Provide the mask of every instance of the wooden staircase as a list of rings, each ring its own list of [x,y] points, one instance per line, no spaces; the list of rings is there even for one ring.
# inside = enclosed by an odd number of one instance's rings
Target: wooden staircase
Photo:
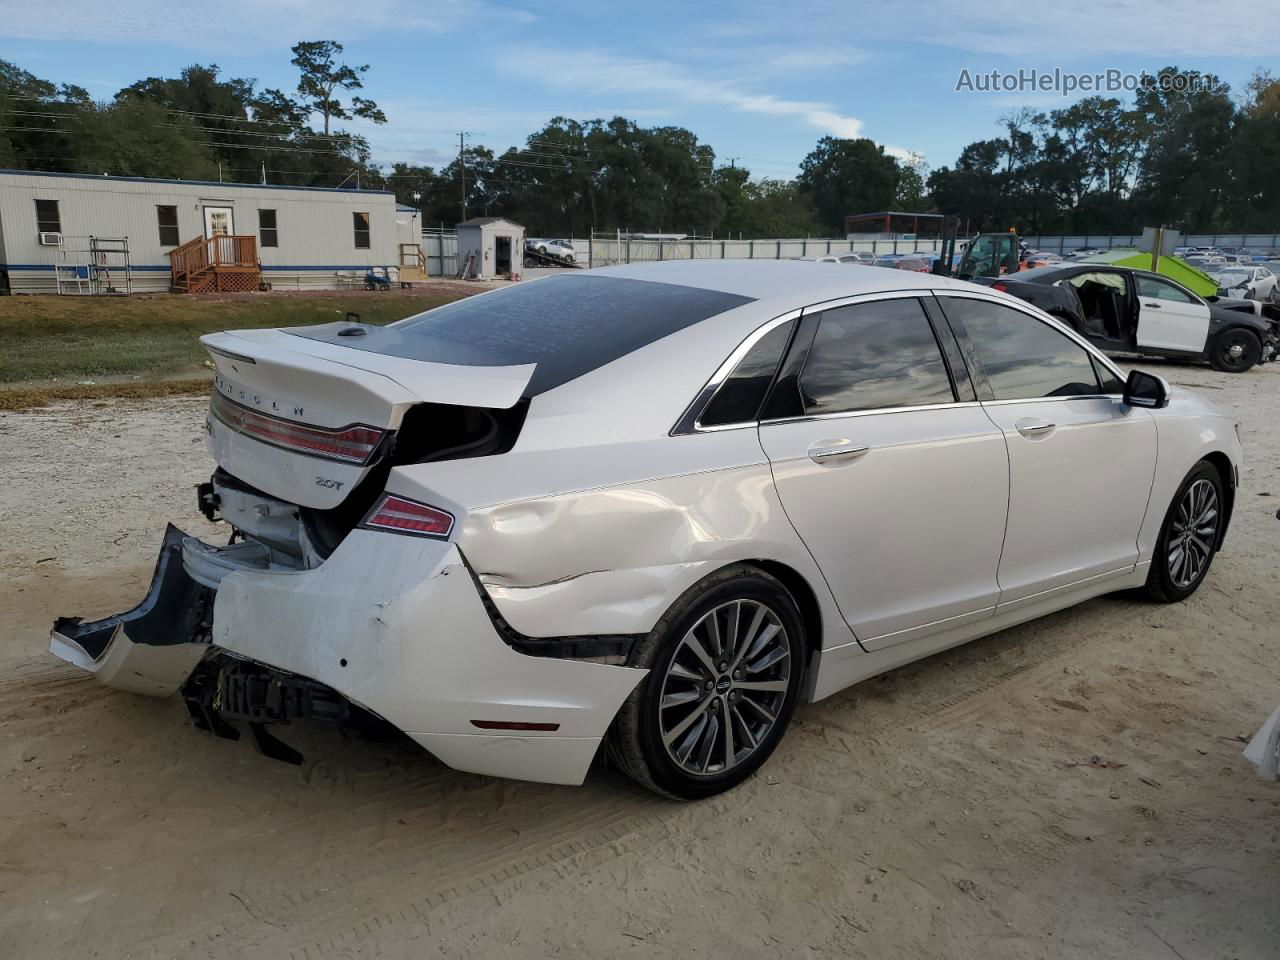
[[[257,291],[260,286],[261,272],[256,253],[256,236],[217,235],[207,238],[196,238],[170,251],[171,278],[170,291],[180,293],[233,292]]]

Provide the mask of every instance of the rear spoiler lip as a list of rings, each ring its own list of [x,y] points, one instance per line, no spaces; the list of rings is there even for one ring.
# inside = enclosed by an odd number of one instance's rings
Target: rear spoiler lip
[[[503,409],[514,407],[524,396],[536,366],[532,364],[512,366],[467,366],[406,359],[327,343],[293,333],[290,328],[229,331],[202,336],[199,340],[206,349],[225,355],[231,353],[246,360],[272,360],[270,354],[282,351],[293,355],[295,364],[302,357],[333,363],[378,376],[392,382],[421,402]]]

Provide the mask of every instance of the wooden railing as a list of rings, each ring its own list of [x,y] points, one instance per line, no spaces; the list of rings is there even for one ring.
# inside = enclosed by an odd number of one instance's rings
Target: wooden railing
[[[216,235],[208,238],[197,238],[181,245],[170,252],[171,270],[171,286],[190,289],[195,278],[206,271],[220,267],[257,268],[256,236]]]

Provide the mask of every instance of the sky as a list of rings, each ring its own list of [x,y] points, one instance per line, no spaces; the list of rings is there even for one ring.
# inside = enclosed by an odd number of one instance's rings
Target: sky
[[[225,75],[246,77],[292,92],[297,80],[288,47],[300,40],[334,39],[344,44],[347,63],[371,65],[362,94],[378,102],[389,119],[383,127],[356,121],[346,125],[369,138],[375,163],[402,161],[442,167],[456,154],[459,133],[498,152],[518,144],[557,114],[583,120],[623,115],[644,126],[685,126],[714,149],[719,163],[733,161],[759,177],[790,178],[821,136],[870,137],[896,155],[919,154],[931,168],[952,164],[964,144],[998,135],[1000,117],[1024,105],[1044,111],[1067,106],[1085,93],[956,91],[963,70],[971,77],[993,71],[1154,72],[1166,64],[1215,73],[1238,90],[1257,67],[1276,63],[1274,0],[1147,0],[1071,0],[1065,3],[927,0],[777,0],[532,3],[519,0],[221,0],[214,6],[155,0],[113,0],[109,9],[80,0],[0,0],[0,56],[48,80],[77,83],[102,100],[143,76],[175,76],[187,63],[217,63]]]

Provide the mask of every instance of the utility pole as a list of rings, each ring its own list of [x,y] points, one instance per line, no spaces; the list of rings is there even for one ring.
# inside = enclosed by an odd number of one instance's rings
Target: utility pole
[[[464,143],[465,131],[459,131],[459,160],[461,175],[461,222],[465,222],[467,218],[466,177],[465,172],[465,164]]]

